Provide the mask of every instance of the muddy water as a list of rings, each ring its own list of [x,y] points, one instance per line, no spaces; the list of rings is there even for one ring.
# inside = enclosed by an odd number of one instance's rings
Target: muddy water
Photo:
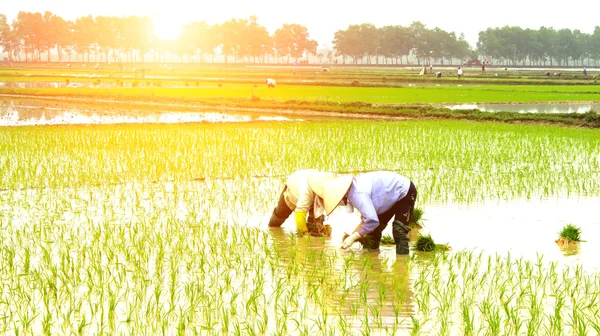
[[[548,261],[557,261],[566,265],[581,265],[587,269],[600,270],[600,217],[596,213],[600,201],[600,197],[580,198],[573,197],[544,200],[517,200],[497,202],[491,201],[479,204],[437,204],[417,205],[425,210],[423,234],[430,234],[437,243],[447,243],[453,248],[451,254],[461,250],[478,250],[490,255],[510,253],[512,256],[535,260],[540,253]],[[336,210],[328,220],[333,229],[332,238],[324,244],[329,248],[339,248],[344,231],[351,231],[354,227],[352,223],[358,223],[360,219],[358,214],[348,214]],[[558,237],[558,233],[567,223],[581,227],[583,242],[578,247],[561,248],[554,242]],[[395,246],[384,246],[380,248],[379,258],[395,258]],[[251,224],[266,228],[268,217],[252,219]],[[295,224],[291,218],[283,224],[283,229],[291,232],[295,231]],[[384,235],[391,235],[391,223],[384,231]],[[355,244],[352,249],[359,252],[360,244]],[[413,238],[416,238],[417,231],[413,230]]]
[[[506,112],[529,113],[586,113],[592,111],[600,111],[600,103],[537,103],[533,104],[527,103],[501,104],[483,104],[467,104],[449,105],[441,106],[454,110],[468,110],[477,109],[484,112]]]

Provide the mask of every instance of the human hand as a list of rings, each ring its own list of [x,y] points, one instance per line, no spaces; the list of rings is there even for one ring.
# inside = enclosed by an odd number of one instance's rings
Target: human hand
[[[354,242],[360,238],[361,238],[360,234],[359,234],[356,232],[353,233],[345,238],[342,244],[341,248],[346,249],[350,247]]]

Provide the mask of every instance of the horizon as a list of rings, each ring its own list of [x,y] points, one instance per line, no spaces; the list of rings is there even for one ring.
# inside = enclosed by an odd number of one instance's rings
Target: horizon
[[[587,2],[578,0],[572,5],[560,10],[561,17],[557,21],[554,8],[547,6],[538,7],[536,2],[526,3],[509,0],[505,1],[503,6],[492,10],[482,9],[480,3],[472,0],[463,1],[460,5],[437,1],[432,2],[425,6],[415,3],[400,4],[389,0],[380,0],[372,1],[370,6],[349,6],[338,1],[322,2],[307,0],[293,8],[287,9],[285,3],[271,0],[258,0],[252,3],[236,1],[223,1],[208,8],[202,8],[200,4],[189,5],[180,0],[169,1],[170,8],[162,8],[163,4],[156,2],[141,2],[137,5],[130,2],[126,6],[114,0],[108,0],[96,3],[84,3],[71,0],[58,1],[51,3],[33,0],[16,3],[9,3],[4,5],[0,13],[6,15],[9,22],[16,18],[19,11],[34,12],[42,12],[49,11],[70,21],[86,15],[99,16],[147,16],[166,31],[170,29],[172,34],[178,29],[177,25],[204,20],[209,24],[221,23],[234,18],[257,17],[258,23],[262,25],[272,34],[285,23],[297,23],[307,27],[310,37],[318,42],[320,48],[331,48],[335,31],[346,29],[350,24],[373,23],[377,28],[388,25],[398,25],[407,26],[416,21],[420,21],[429,28],[439,28],[457,35],[464,34],[466,41],[474,48],[478,39],[479,32],[486,29],[507,26],[518,26],[525,29],[538,29],[543,26],[558,29],[568,28],[592,34],[595,26],[600,25],[600,20],[595,19],[593,11],[580,11]],[[341,10],[345,11],[343,16],[336,13]],[[407,14],[398,16],[399,11]]]

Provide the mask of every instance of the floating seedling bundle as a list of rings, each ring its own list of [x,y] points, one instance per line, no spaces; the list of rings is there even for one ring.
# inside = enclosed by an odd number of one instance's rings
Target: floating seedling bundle
[[[576,245],[582,242],[581,237],[581,228],[578,227],[572,224],[567,224],[559,233],[559,238],[555,241],[559,246],[563,246]]]

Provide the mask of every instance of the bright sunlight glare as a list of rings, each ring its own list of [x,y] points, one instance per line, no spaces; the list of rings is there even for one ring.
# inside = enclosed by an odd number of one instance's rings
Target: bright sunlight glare
[[[158,37],[162,40],[174,40],[179,37],[182,29],[182,23],[175,18],[170,19],[162,17],[154,21],[154,31],[157,37]]]

